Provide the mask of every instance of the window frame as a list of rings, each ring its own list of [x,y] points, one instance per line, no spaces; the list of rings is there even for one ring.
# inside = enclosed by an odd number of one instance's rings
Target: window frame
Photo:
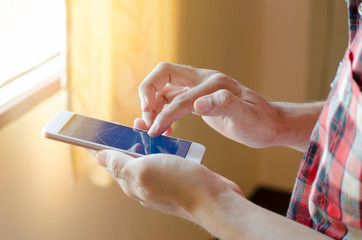
[[[29,69],[25,71],[19,71],[19,74],[7,80],[0,87],[0,129],[7,124],[11,122],[56,93],[62,89],[62,85],[64,85],[66,73],[66,44],[67,38],[65,37],[64,45],[60,47],[57,51],[50,52],[49,57],[41,62],[36,62],[32,65],[29,65]]]
[[[48,98],[52,96],[58,92],[62,89],[62,83],[65,78],[65,62],[63,66],[59,66],[59,70],[55,72],[48,72],[46,78],[41,81],[38,85],[30,87],[31,88],[27,89],[19,95],[11,100],[0,107],[0,129],[7,124],[11,122],[42,102]],[[31,73],[31,72],[24,74],[17,79],[12,81],[15,82]],[[41,65],[33,70],[38,70],[49,62],[45,62],[45,63]],[[56,57],[61,59],[61,56]]]

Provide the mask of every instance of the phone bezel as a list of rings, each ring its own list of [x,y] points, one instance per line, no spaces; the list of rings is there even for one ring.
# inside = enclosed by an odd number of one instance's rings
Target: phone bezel
[[[59,132],[65,125],[75,114],[81,116],[92,118],[90,117],[68,111],[61,111],[54,116],[51,120],[42,130],[42,135],[47,138],[64,142],[82,147],[91,149],[96,150],[110,149],[123,152],[132,156],[137,157],[143,156],[145,155],[134,153],[129,151],[100,144],[88,141],[81,139],[59,134]],[[185,140],[186,141],[191,143],[191,144],[185,158],[194,162],[201,163],[205,151],[205,147],[201,144]],[[117,124],[127,127],[129,127],[118,123]],[[99,120],[104,121],[106,120],[96,119]],[[163,136],[168,137],[169,136]]]

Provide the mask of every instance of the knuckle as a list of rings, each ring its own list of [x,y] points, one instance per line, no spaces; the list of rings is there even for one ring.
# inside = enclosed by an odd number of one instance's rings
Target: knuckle
[[[135,195],[130,186],[130,185],[129,181],[123,180],[117,180],[118,183],[121,187],[124,193],[128,196],[134,198],[135,196]]]
[[[111,160],[110,158],[109,164],[107,168],[108,168],[112,176],[112,177],[117,178],[121,178],[121,174],[120,173],[122,168],[114,158],[112,158]]]
[[[140,96],[141,96],[148,92],[150,90],[154,90],[152,91],[156,92],[155,88],[152,82],[150,81],[145,81],[141,82],[138,88],[138,92]]]
[[[230,92],[231,91],[224,89],[220,89],[222,90],[217,91],[215,95],[215,101],[220,105],[226,105],[232,103],[234,99],[234,94]]]
[[[144,90],[146,87],[147,83],[144,81],[142,82],[141,82],[138,88],[138,92],[140,96],[143,94]]]
[[[160,62],[160,64],[159,62],[155,68],[157,71],[166,71],[170,68],[172,64],[167,62]]]
[[[172,102],[177,105],[180,106],[184,104],[186,101],[187,103],[188,98],[187,95],[183,94],[180,94],[178,95],[174,98]]]
[[[138,90],[139,94],[142,95],[146,90],[151,89],[153,88],[153,89],[156,93],[155,88],[154,90],[153,79],[148,77],[151,76],[154,74],[160,74],[170,72],[171,68],[173,64],[165,62],[161,62],[159,63],[158,63],[151,73],[152,74],[149,74],[145,81],[144,81],[139,85]]]
[[[179,94],[169,103],[167,108],[165,108],[165,112],[169,113],[169,114],[177,109],[179,110],[187,108],[188,109],[191,105],[191,101],[192,101],[188,95],[186,94]]]
[[[124,193],[131,198],[138,200],[140,199],[140,193],[139,189],[134,182],[128,180],[126,183],[121,186]]]
[[[214,77],[220,81],[224,82],[225,81],[229,81],[230,77],[225,74],[220,72],[216,72],[214,75]]]
[[[217,84],[218,85],[222,86],[228,84],[230,82],[231,78],[224,74],[220,72],[216,72],[218,73],[214,73],[211,78],[211,81]]]
[[[147,189],[147,185],[142,184],[144,183],[138,182],[132,182],[131,184],[130,182],[130,187],[132,190],[131,189],[132,195],[133,193],[135,197],[132,198],[145,199],[146,199],[150,198],[150,193]]]
[[[239,91],[239,89],[240,87],[238,82],[232,78],[227,75],[220,72],[217,72],[213,74],[210,79],[211,84],[215,86],[218,89],[227,89],[231,91]]]

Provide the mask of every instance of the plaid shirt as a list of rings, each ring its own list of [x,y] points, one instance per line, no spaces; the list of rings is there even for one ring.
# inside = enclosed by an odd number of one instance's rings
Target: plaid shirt
[[[362,239],[362,92],[362,37],[361,16],[358,10],[359,5],[362,14],[362,0],[347,0],[349,15],[349,46],[337,72],[335,79],[331,85],[332,89],[330,93],[326,104],[314,129],[300,167],[288,210],[287,217],[300,223],[317,230],[335,239]]]

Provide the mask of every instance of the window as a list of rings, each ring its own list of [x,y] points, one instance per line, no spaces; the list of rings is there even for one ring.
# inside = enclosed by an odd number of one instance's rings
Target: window
[[[64,0],[0,0],[0,109],[0,115],[4,114],[4,106],[6,111],[15,106],[9,106],[15,101],[19,104],[19,98],[23,98],[31,93],[40,86],[47,86],[51,83],[54,83],[56,77],[59,85],[59,76],[64,71],[65,65],[64,61],[65,37],[65,5]],[[0,118],[0,126],[2,122]]]

